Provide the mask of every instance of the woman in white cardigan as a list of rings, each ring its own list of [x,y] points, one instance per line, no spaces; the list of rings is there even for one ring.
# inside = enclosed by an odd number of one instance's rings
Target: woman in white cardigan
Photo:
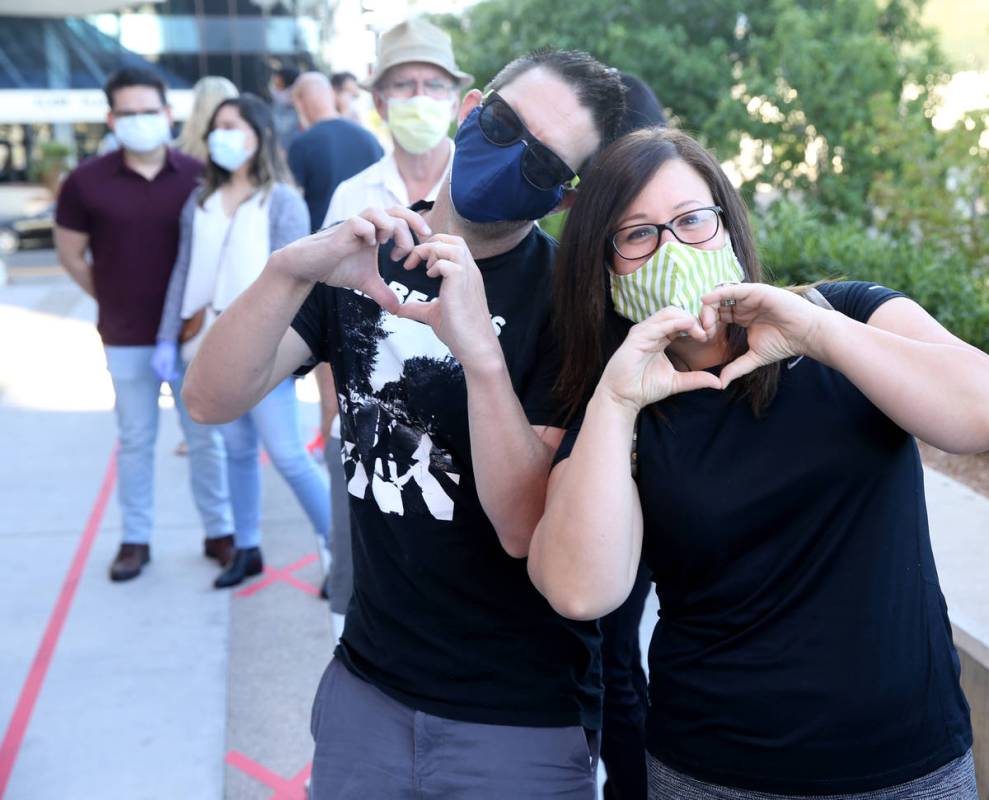
[[[276,139],[270,110],[260,98],[247,94],[221,102],[212,116],[206,138],[210,156],[202,186],[192,193],[182,212],[179,254],[168,288],[153,364],[161,375],[173,371],[177,358],[190,361],[207,327],[260,273],[270,253],[309,233],[308,211],[302,199],[291,186]],[[294,378],[282,382],[249,413],[220,427],[226,447],[228,477],[236,529],[234,554],[214,583],[217,588],[233,586],[263,570],[260,542],[261,481],[259,443],[263,444],[274,466],[291,487],[313,525],[325,567],[330,515],[327,479],[306,450],[300,434]]]

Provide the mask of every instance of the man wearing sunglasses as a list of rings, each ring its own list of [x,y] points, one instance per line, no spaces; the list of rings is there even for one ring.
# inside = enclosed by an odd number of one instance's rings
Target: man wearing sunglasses
[[[580,52],[541,51],[510,63],[483,94],[470,91],[461,105],[452,172],[433,204],[369,210],[274,253],[261,277],[215,322],[190,369],[185,398],[195,418],[216,422],[238,416],[291,371],[329,360],[338,389],[351,513],[357,521],[353,543],[354,590],[340,644],[319,685],[311,719],[316,744],[311,785],[312,798],[594,798],[601,695],[598,626],[564,620],[540,597],[528,579],[524,557],[543,508],[546,477],[562,432],[551,390],[557,374],[549,332],[549,281],[556,244],[532,223],[561,204],[565,186],[614,134],[624,109],[619,75]]]

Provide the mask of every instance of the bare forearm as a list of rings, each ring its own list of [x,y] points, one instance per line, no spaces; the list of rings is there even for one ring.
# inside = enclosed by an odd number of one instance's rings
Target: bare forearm
[[[545,493],[553,451],[538,436],[528,421],[513,388],[504,362],[500,355],[485,368],[465,371],[467,381],[469,425],[473,468],[482,506],[495,528],[504,549],[515,558],[527,556],[532,533],[544,510]]]
[[[919,341],[849,319],[842,314],[828,314],[828,323],[820,338],[819,351],[810,355],[844,374],[881,410],[903,429],[938,448],[952,452],[978,452],[989,449],[989,356],[967,346]]]
[[[582,427],[570,457],[557,468],[562,473],[554,477],[544,515],[533,536],[529,557],[529,574],[538,589],[562,615],[577,619],[595,619],[618,607],[627,596],[635,576],[641,550],[642,518],[638,494],[630,472],[630,456],[636,410],[611,400],[599,388],[589,404]]]
[[[72,255],[60,252],[59,251],[58,256],[63,267],[72,279],[90,296],[95,298],[95,290],[93,281],[92,266],[86,258],[82,255]]]
[[[270,387],[278,349],[296,313],[313,286],[286,275],[276,267],[277,252],[269,261],[261,276],[220,315],[210,329],[189,369],[184,383],[183,396],[191,416],[199,422],[210,423],[226,422],[242,415],[256,404]]]

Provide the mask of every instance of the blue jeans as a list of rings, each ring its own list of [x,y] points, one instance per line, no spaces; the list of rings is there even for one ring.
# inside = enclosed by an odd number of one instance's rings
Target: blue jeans
[[[263,445],[274,466],[289,485],[305,511],[321,544],[327,541],[330,524],[330,507],[328,479],[305,448],[300,432],[294,378],[290,377],[279,384],[248,413],[229,423],[219,426],[226,448],[228,477],[235,524],[236,546],[241,549],[260,546],[261,486],[261,472],[259,443]]]
[[[122,514],[124,543],[148,544],[153,530],[154,492],[154,448],[158,432],[160,380],[149,365],[154,348],[150,346],[104,346],[105,354],[115,393],[115,409],[119,436],[118,465],[118,498]],[[181,390],[184,367],[177,363],[179,377],[170,384],[188,448],[190,482],[193,496],[208,539],[229,534],[233,528],[222,442],[217,427],[200,425],[191,419],[181,401]]]

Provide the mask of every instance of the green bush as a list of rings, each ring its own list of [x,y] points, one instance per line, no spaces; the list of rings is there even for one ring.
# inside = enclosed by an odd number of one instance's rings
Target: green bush
[[[989,283],[984,276],[974,271],[963,255],[945,255],[943,248],[921,245],[867,231],[861,224],[845,221],[824,223],[814,212],[781,201],[753,220],[760,254],[769,280],[780,285],[806,283],[829,278],[872,281],[903,292],[922,306],[954,334],[989,353]]]

